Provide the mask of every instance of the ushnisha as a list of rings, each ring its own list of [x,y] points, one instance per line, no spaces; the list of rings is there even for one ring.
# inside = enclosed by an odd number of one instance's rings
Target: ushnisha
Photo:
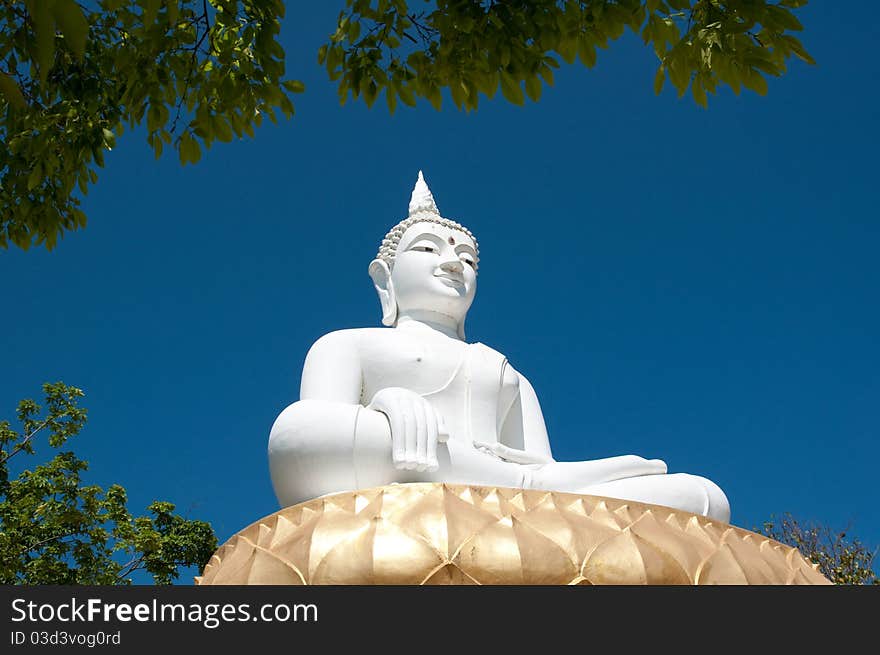
[[[443,482],[560,491],[611,497],[662,505],[730,522],[729,502],[720,488],[708,479],[684,473],[668,474],[664,461],[629,455],[575,462],[554,461],[538,398],[530,383],[502,354],[481,343],[466,343],[463,324],[476,292],[478,243],[467,228],[441,215],[420,171],[407,216],[385,236],[368,270],[381,303],[383,327],[340,330],[324,335],[310,348],[303,368],[300,399],[282,411],[271,429],[268,450],[270,471],[275,492],[282,508],[329,493],[407,482]]]

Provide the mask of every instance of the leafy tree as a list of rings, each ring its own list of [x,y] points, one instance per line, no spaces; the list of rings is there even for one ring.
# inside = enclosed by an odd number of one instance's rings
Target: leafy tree
[[[796,548],[808,559],[819,566],[819,571],[835,584],[844,585],[880,585],[880,581],[872,565],[878,550],[872,550],[856,539],[849,538],[846,531],[835,531],[828,527],[811,523],[803,524],[789,514],[785,514],[780,520],[776,521],[772,519],[764,524],[762,531],[768,537]]]
[[[112,148],[125,126],[146,125],[148,143],[159,156],[165,145],[172,144],[183,163],[199,161],[201,147],[249,134],[267,116],[274,120],[276,110],[290,117],[294,109],[288,93],[303,89],[299,82],[282,80],[285,54],[276,40],[285,6],[281,0],[194,0],[102,0],[81,6],[73,0],[0,0],[0,86],[4,99],[0,109],[0,170],[3,174],[0,189],[0,246],[11,242],[23,249],[40,242],[51,249],[64,231],[84,226],[87,221],[75,192],[85,193],[97,179],[95,168],[103,165],[103,152]]]
[[[537,102],[545,85],[553,85],[553,70],[559,67],[559,61],[595,66],[599,49],[605,49],[629,29],[651,45],[659,61],[653,86],[658,94],[668,78],[681,97],[690,88],[696,102],[705,107],[719,85],[729,86],[738,94],[743,86],[764,95],[768,89],[764,75],[779,76],[786,70],[786,60],[793,55],[813,63],[802,43],[789,32],[803,30],[792,10],[807,4],[806,0],[768,2],[761,0],[510,0],[506,1],[438,0],[433,11],[411,11],[405,1],[348,0],[329,43],[320,49],[319,58],[333,79],[339,79],[339,94],[343,102],[349,93],[371,104],[383,89],[389,108],[393,113],[398,99],[413,106],[417,97],[427,98],[438,110],[442,103],[441,89],[447,88],[458,109],[477,109],[480,93],[491,99],[499,88],[511,103],[523,104],[526,96]]]
[[[86,226],[80,198],[97,179],[96,169],[125,128],[145,124],[148,142],[158,158],[166,146],[174,148],[183,164],[198,162],[203,148],[252,133],[266,115],[275,122],[278,112],[289,118],[295,111],[289,94],[304,91],[302,82],[285,79],[285,53],[277,39],[286,4],[279,0],[0,0],[0,247],[42,244],[51,250],[65,231]],[[766,76],[781,76],[791,55],[813,62],[794,32],[803,29],[793,12],[807,0],[491,0],[347,0],[329,42],[319,49],[318,58],[338,85],[340,99],[363,98],[370,106],[383,91],[390,110],[423,97],[439,110],[445,88],[459,109],[476,110],[481,95],[492,98],[499,88],[509,102],[537,101],[561,61],[594,66],[598,53],[629,29],[651,46],[659,59],[653,86],[658,94],[667,78],[681,96],[688,90],[703,107],[719,86],[767,92]]]
[[[89,465],[69,451],[59,452],[49,461],[24,472],[10,481],[8,464],[14,456],[35,454],[34,439],[41,432],[48,433],[48,445],[57,449],[79,433],[86,421],[86,410],[76,404],[83,391],[60,383],[43,385],[45,409],[32,400],[23,400],[18,404],[17,415],[20,431],[13,430],[8,421],[0,421],[0,584],[131,584],[131,575],[137,570],[146,570],[158,584],[169,584],[178,577],[180,567],[195,565],[201,569],[217,548],[217,539],[210,525],[204,522],[185,519],[173,513],[174,504],[156,501],[147,508],[151,516],[132,517],[126,507],[126,490],[117,484],[104,491],[99,486],[82,484],[81,475]]]

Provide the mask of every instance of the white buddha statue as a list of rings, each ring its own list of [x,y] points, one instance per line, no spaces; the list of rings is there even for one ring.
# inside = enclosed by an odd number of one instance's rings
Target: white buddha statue
[[[324,335],[310,349],[303,368],[300,399],[282,411],[271,429],[268,450],[272,484],[282,508],[329,493],[407,482],[445,482],[548,490],[613,497],[667,506],[729,522],[729,504],[722,490],[708,479],[682,473],[668,474],[664,461],[631,455],[575,462],[554,461],[539,401],[529,381],[500,353],[480,343],[467,343],[464,331],[465,318],[476,293],[478,242],[467,228],[441,216],[420,171],[409,207],[409,216],[389,231],[368,270],[382,305],[382,327],[341,330]]]

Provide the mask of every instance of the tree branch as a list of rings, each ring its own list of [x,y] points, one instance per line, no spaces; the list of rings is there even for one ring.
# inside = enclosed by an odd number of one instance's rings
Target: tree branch
[[[121,570],[116,576],[115,580],[118,582],[124,580],[126,576],[130,575],[133,571],[138,569],[145,559],[146,555],[144,553],[138,557],[134,558],[122,566]]]
[[[176,130],[178,121],[182,112],[182,108],[187,96],[193,77],[198,66],[198,52],[204,41],[211,31],[211,27],[208,13],[207,0],[203,0],[203,14],[199,19],[199,23],[204,18],[205,26],[205,31],[193,48],[190,68],[187,74],[184,90],[177,102],[175,116],[170,127],[169,132],[173,134]],[[211,40],[210,49],[213,50],[213,37]],[[209,51],[208,56],[211,56]]]
[[[76,534],[76,531],[73,531],[51,537],[40,541],[25,548],[21,550],[21,554],[25,554],[42,546],[53,541],[59,540]]]
[[[7,455],[0,460],[0,465],[4,464],[27,445],[33,437],[50,423],[54,418],[59,419],[67,415],[70,412],[66,411],[55,417],[50,417],[45,420],[32,432]]]

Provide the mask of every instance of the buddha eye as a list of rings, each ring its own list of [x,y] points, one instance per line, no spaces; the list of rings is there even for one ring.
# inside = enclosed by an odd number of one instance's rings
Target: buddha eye
[[[432,245],[423,244],[421,245],[417,245],[411,248],[411,250],[422,252],[426,252],[435,253],[438,251],[437,247]]]
[[[459,257],[461,261],[467,264],[473,268],[475,268],[475,264],[474,260],[470,257],[465,255],[463,255]]]

